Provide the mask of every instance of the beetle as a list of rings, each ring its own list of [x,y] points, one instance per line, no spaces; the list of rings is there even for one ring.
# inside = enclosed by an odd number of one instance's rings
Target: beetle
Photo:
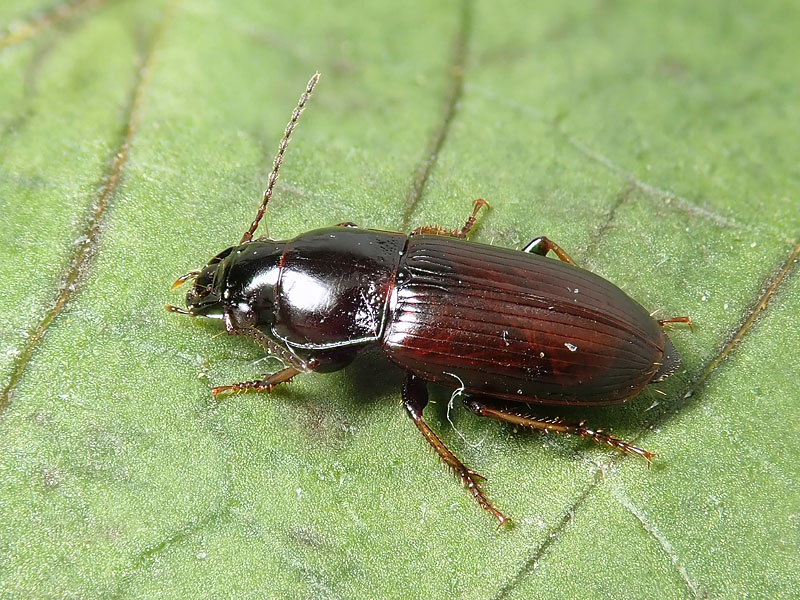
[[[425,439],[478,503],[502,525],[509,519],[489,501],[480,483],[486,479],[467,467],[423,420],[423,411],[428,401],[427,383],[431,382],[463,392],[465,406],[473,413],[536,430],[578,435],[651,461],[654,454],[584,424],[527,416],[509,407],[515,403],[590,406],[617,404],[635,397],[648,384],[662,381],[677,370],[681,359],[662,328],[669,323],[691,323],[688,317],[658,320],[611,282],[578,267],[561,247],[544,236],[535,238],[520,251],[466,241],[485,199],[476,200],[472,214],[458,231],[435,225],[420,227],[408,234],[358,228],[353,222],[311,231],[286,241],[253,236],[270,200],[291,135],[318,80],[318,72],[309,81],[285,129],[257,215],[237,245],[224,249],[202,268],[177,278],[173,289],[192,279],[184,309],[166,305],[168,311],[222,320],[227,333],[248,336],[284,362],[285,368],[256,380],[215,387],[212,395],[241,391],[267,392],[303,372],[333,372],[346,366],[364,349],[377,347],[406,373],[401,395],[406,411]],[[545,257],[552,251],[560,261]]]

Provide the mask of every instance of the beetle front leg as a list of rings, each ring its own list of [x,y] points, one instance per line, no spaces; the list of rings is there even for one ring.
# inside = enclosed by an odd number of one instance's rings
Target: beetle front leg
[[[489,205],[482,197],[475,200],[473,213],[466,221],[460,230],[449,229],[440,225],[431,225],[420,227],[412,231],[411,235],[424,234],[431,234],[466,239],[469,233],[476,221],[477,215],[481,208],[485,206],[489,208]]]
[[[554,432],[568,435],[572,434],[581,438],[590,437],[595,443],[604,444],[621,450],[626,453],[641,456],[651,465],[654,454],[603,432],[586,427],[583,421],[577,424],[568,424],[556,419],[546,419],[527,416],[496,406],[480,398],[468,397],[463,400],[469,410],[477,415],[492,418],[510,423],[515,425],[534,429],[545,432]]]
[[[485,481],[485,478],[468,468],[448,449],[444,443],[423,420],[422,413],[428,401],[427,385],[425,381],[408,371],[402,390],[402,396],[405,408],[414,423],[430,445],[451,471],[468,490],[478,504],[497,518],[500,527],[510,519],[494,508],[480,487],[480,481]]]
[[[570,256],[557,244],[545,236],[535,238],[521,250],[526,253],[532,253],[544,256],[550,251],[554,252],[561,261],[574,265],[576,264]]]
[[[277,372],[266,376],[261,380],[247,381],[224,386],[219,386],[212,388],[212,394],[216,400],[218,394],[225,392],[250,391],[261,392],[266,391],[270,391],[279,384],[287,382],[301,372],[293,367],[287,367]]]

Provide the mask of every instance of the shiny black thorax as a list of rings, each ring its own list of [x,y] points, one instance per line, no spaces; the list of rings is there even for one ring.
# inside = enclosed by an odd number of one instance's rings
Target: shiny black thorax
[[[380,340],[386,323],[388,301],[401,257],[408,238],[405,234],[337,227],[314,230],[286,242],[261,239],[225,250],[212,276],[208,274],[214,292],[220,296],[223,317],[229,330],[251,335],[296,367],[303,370],[330,371],[339,369],[350,363],[359,350]]]

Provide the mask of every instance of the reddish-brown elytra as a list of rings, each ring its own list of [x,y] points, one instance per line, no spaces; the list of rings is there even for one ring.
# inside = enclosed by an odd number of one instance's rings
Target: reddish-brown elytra
[[[655,321],[645,309],[610,282],[576,266],[566,252],[546,237],[535,238],[520,251],[465,241],[480,209],[488,204],[480,198],[463,227],[455,231],[438,225],[421,227],[408,234],[356,228],[352,222],[304,233],[290,240],[252,239],[272,195],[289,139],[318,80],[315,73],[303,93],[282,138],[259,210],[239,244],[220,252],[201,269],[178,278],[173,288],[191,279],[195,282],[186,295],[186,310],[167,305],[168,310],[183,314],[221,319],[228,333],[249,336],[283,361],[285,368],[256,380],[215,387],[211,392],[268,391],[304,372],[327,372],[345,368],[362,349],[377,347],[406,373],[402,394],[404,406],[419,431],[483,509],[489,511],[501,525],[509,519],[491,504],[480,485],[484,478],[464,465],[423,420],[429,381],[461,391],[471,412],[532,429],[583,436],[651,461],[653,454],[586,425],[524,415],[508,407],[513,403],[592,406],[622,403],[636,396],[647,384],[664,380],[677,369],[680,359],[661,326],[673,322],[690,323],[687,317]],[[544,257],[551,250],[561,261]]]

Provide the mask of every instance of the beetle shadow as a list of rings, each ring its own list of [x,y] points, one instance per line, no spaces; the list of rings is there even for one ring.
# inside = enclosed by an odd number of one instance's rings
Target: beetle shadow
[[[372,350],[360,353],[355,359],[345,370],[348,379],[357,393],[353,395],[353,404],[358,405],[369,405],[374,404],[387,396],[394,396],[400,403],[403,380],[403,371],[393,364],[379,351]]]
[[[610,432],[617,430],[633,436],[648,420],[648,411],[658,397],[651,390],[646,390],[637,397],[625,403],[607,406],[552,405],[547,404],[506,402],[496,399],[497,404],[517,412],[539,418],[557,418],[565,422],[576,423],[585,420],[588,426]],[[404,377],[404,371],[391,362],[380,351],[372,350],[360,353],[344,371],[349,382],[358,393],[353,394],[353,404],[359,406],[375,404],[388,396],[396,398],[399,405]],[[429,383],[428,388],[430,402],[425,412],[433,412],[440,422],[445,422],[453,391],[450,387]],[[467,395],[455,396],[452,408],[469,412],[462,401]]]

